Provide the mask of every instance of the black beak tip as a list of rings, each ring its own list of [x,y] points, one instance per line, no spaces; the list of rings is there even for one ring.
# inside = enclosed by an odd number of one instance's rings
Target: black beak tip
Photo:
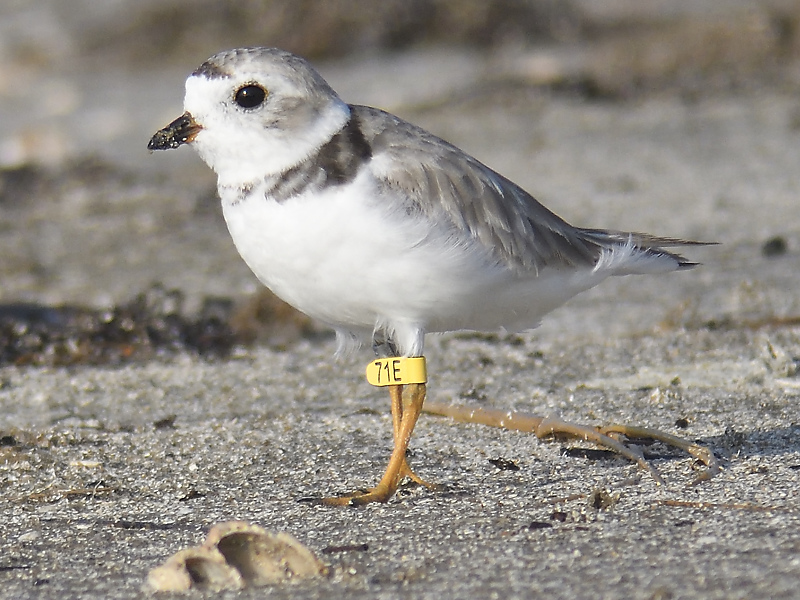
[[[183,144],[191,142],[196,134],[201,128],[194,120],[188,112],[182,115],[171,123],[154,134],[148,143],[147,147],[150,152],[158,150],[165,150],[177,148]]]
[[[175,137],[175,132],[168,127],[157,131],[148,142],[147,149],[151,152],[158,150],[165,150],[178,147],[177,139]]]

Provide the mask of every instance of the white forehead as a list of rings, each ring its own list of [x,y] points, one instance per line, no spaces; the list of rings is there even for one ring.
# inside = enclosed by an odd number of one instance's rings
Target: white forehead
[[[230,80],[213,79],[192,75],[186,81],[185,88],[184,109],[196,117],[210,113],[224,105],[227,98],[234,93]]]
[[[321,76],[303,59],[285,51],[269,48],[243,48],[224,52],[213,56],[200,66],[186,81],[185,109],[193,114],[205,112],[214,106],[232,99],[236,91],[243,85],[256,83],[267,89],[269,93],[277,93],[284,97],[301,97],[309,99],[316,97],[329,97],[335,94]]]

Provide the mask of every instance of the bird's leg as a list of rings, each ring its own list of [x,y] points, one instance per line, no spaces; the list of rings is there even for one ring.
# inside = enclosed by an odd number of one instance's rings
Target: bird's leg
[[[337,497],[322,498],[321,503],[334,506],[351,505],[360,505],[372,502],[385,502],[394,494],[403,478],[408,477],[416,482],[430,487],[431,485],[419,478],[409,467],[406,458],[406,453],[412,433],[422,409],[426,394],[426,383],[412,383],[410,384],[389,386],[392,405],[394,440],[394,448],[385,472],[378,485],[364,492],[358,492]]]
[[[393,426],[393,440],[396,447],[401,437],[402,422],[404,411],[403,385],[394,385],[389,387],[391,403],[391,410]],[[404,454],[403,464],[400,469],[401,472],[399,476],[398,484],[406,475],[419,484],[423,481],[408,467],[407,458]]]
[[[395,385],[389,386],[389,390],[391,403],[391,411],[393,426],[393,439],[396,444],[399,436],[403,412],[402,397],[403,385]]]
[[[403,394],[403,386],[389,386],[391,401],[391,409],[393,421],[394,443],[396,446],[401,438],[402,419],[406,411],[406,404],[410,404],[414,401],[409,394]],[[398,483],[406,477],[410,479],[415,483],[426,487],[430,489],[438,489],[440,486],[424,480],[415,473],[408,464],[407,458],[404,453],[403,463],[398,481]],[[426,395],[425,384],[408,384],[404,387],[417,386],[422,386],[421,392],[422,396],[420,403],[420,413]],[[419,411],[415,418],[415,422],[419,416]],[[409,409],[413,410],[410,405]]]
[[[613,451],[635,462],[650,473],[657,484],[664,484],[663,479],[655,468],[646,461],[641,451],[637,448],[626,445],[619,440],[619,433],[629,438],[653,439],[684,451],[704,463],[707,468],[694,478],[694,483],[712,478],[722,469],[712,451],[708,448],[659,430],[621,425],[611,425],[597,428],[570,423],[559,419],[538,416],[512,411],[505,411],[464,406],[455,406],[430,404],[425,407],[425,412],[450,417],[461,422],[478,423],[507,429],[533,433],[540,439],[553,436],[564,436],[589,441]]]

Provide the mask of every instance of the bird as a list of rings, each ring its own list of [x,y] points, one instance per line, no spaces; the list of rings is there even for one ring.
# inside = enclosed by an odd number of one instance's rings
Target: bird
[[[698,265],[670,249],[705,243],[634,232],[575,227],[552,212],[521,187],[452,144],[384,110],[345,102],[307,60],[284,50],[265,47],[245,47],[219,52],[200,65],[185,81],[184,113],[150,138],[149,151],[191,146],[215,173],[223,215],[237,251],[258,279],[280,299],[335,330],[338,356],[370,343],[378,359],[373,363],[389,377],[391,368],[422,367],[415,376],[388,378],[395,444],[385,473],[374,488],[318,499],[324,505],[356,505],[389,500],[405,478],[435,490],[438,486],[419,477],[408,464],[405,452],[426,398],[425,335],[434,332],[499,330],[520,331],[538,327],[542,317],[569,299],[612,276],[665,273],[688,270]],[[615,448],[615,434],[547,419],[544,433],[567,432]]]

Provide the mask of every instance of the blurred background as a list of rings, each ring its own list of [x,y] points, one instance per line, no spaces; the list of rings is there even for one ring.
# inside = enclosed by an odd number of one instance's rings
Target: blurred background
[[[794,314],[797,307],[780,264],[759,262],[766,256],[792,255],[800,236],[784,219],[797,194],[800,122],[800,0],[384,0],[379,2],[287,0],[5,0],[0,6],[0,301],[14,309],[0,312],[11,345],[18,343],[16,325],[49,327],[65,318],[40,310],[42,306],[114,307],[162,283],[168,299],[140,301],[136,310],[198,313],[209,297],[222,299],[221,319],[230,319],[228,308],[262,289],[233,250],[217,205],[214,176],[189,148],[149,155],[145,147],[152,133],[182,113],[183,80],[197,65],[219,50],[246,45],[278,46],[310,58],[345,101],[384,107],[455,143],[526,188],[556,212],[576,224],[725,241],[713,258],[717,267],[679,278],[684,291],[671,286],[670,317],[680,325],[697,312],[701,323],[755,311],[759,318]],[[585,296],[585,302],[617,308],[619,289],[642,316],[631,327],[649,327],[668,317],[646,307],[663,293],[636,281]],[[240,314],[240,332],[258,329],[252,318],[275,313],[283,323],[287,315],[262,294]],[[771,279],[763,287],[730,272],[751,267]],[[575,332],[621,322],[618,317],[607,321],[591,315]],[[687,293],[697,297],[689,311],[682,309]]]
[[[198,64],[220,49],[248,45],[267,45],[285,48],[320,63],[364,62],[363,74],[344,89],[351,101],[379,100],[393,110],[400,104],[439,101],[453,94],[475,93],[490,85],[534,86],[593,99],[622,100],[646,94],[678,93],[688,97],[772,84],[795,90],[800,84],[800,3],[796,0],[469,0],[388,0],[367,2],[352,0],[244,0],[237,2],[197,0],[6,0],[0,7],[0,166],[14,166],[30,162],[52,164],[86,153],[133,161],[143,157],[140,144],[152,127],[173,114],[164,105],[180,103],[182,78]],[[387,73],[407,69],[399,91],[375,89],[387,84]],[[398,65],[397,55],[411,56]]]

